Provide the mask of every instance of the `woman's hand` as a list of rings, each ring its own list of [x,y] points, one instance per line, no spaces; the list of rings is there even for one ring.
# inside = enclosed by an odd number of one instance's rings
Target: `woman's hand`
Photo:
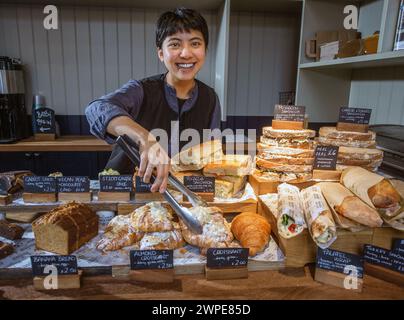
[[[138,176],[142,177],[145,183],[149,183],[152,174],[154,174],[156,178],[151,188],[151,192],[157,192],[164,193],[167,187],[168,181],[168,177],[170,169],[170,159],[169,157],[163,148],[156,140],[149,141],[141,144],[139,149],[140,153],[140,163],[138,172]]]

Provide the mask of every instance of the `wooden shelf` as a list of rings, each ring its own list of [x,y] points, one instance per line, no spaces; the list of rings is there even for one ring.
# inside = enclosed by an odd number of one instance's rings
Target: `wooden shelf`
[[[399,50],[397,51],[387,52],[368,55],[357,56],[353,57],[324,61],[305,63],[299,65],[299,69],[308,69],[317,70],[335,68],[345,69],[366,68],[374,67],[397,66],[404,66],[404,50]]]
[[[0,144],[0,152],[69,152],[92,151],[112,151],[112,146],[108,144],[104,141],[96,138],[92,136],[63,136],[53,141],[35,141],[33,137],[19,141],[15,143],[11,144]]]

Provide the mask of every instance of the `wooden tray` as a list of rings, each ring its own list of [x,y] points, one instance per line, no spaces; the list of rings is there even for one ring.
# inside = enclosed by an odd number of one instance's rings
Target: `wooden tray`
[[[248,180],[257,196],[269,193],[277,193],[277,186],[283,182],[275,181],[269,181],[253,174],[249,176]],[[296,186],[300,189],[303,189],[311,186],[317,183],[317,181],[310,180],[308,181],[297,183],[288,183]]]

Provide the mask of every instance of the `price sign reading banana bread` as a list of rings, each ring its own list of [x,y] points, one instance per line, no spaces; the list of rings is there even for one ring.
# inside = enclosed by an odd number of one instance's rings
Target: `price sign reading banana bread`
[[[58,275],[67,275],[78,274],[77,261],[76,256],[70,255],[62,255],[40,256],[30,256],[31,260],[32,270],[33,276],[37,276]],[[55,273],[57,269],[57,274]]]
[[[197,176],[184,176],[184,185],[188,188],[193,192],[198,193],[210,193],[214,194],[215,192],[215,178],[213,177]]]
[[[207,251],[207,267],[212,268],[227,268],[242,267],[246,267],[248,263],[248,258],[249,248],[209,248]]]
[[[56,193],[57,191],[57,183],[55,178],[54,177],[42,176],[28,176],[24,177],[24,192],[29,193]]]
[[[363,278],[363,260],[360,256],[348,253],[335,250],[318,248],[317,255],[316,263],[316,267],[327,270],[345,274],[352,274],[355,269],[358,278]]]
[[[152,185],[153,184],[143,182],[142,178],[138,176],[136,176],[135,179],[135,185],[136,193],[149,193],[151,192],[150,189]]]
[[[344,108],[340,108],[339,120],[338,122],[348,123],[355,124],[359,124],[368,125],[370,120],[372,109],[362,108],[350,108],[342,107]]]
[[[305,107],[303,106],[287,105],[275,105],[274,114],[274,119],[280,121],[287,121],[304,122],[305,118]]]
[[[130,262],[131,270],[152,269],[173,269],[173,250],[130,250]]]
[[[90,182],[88,177],[80,176],[64,176],[62,177],[58,177],[57,180],[58,188],[58,192],[75,193],[89,192],[90,190]]]
[[[371,245],[364,245],[364,258],[366,262],[372,264],[380,266],[397,272],[404,273],[404,255],[396,250],[391,251],[386,249]]]
[[[55,114],[53,110],[49,108],[39,108],[34,110],[34,127],[33,129],[34,133],[55,133]]]
[[[131,192],[133,189],[132,175],[102,175],[100,177],[99,175],[100,187],[100,191],[107,192]]]
[[[336,168],[338,153],[339,147],[335,146],[317,146],[315,152],[315,160],[314,162],[313,169],[330,170],[335,170]]]

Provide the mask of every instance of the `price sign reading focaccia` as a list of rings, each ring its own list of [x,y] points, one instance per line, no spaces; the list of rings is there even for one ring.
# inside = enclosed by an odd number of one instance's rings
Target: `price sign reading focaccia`
[[[57,180],[58,188],[58,192],[63,193],[76,193],[89,192],[90,190],[90,182],[88,177],[80,176],[65,176],[61,177],[58,177]]]
[[[173,269],[173,250],[130,250],[130,262],[131,270],[154,269]]]
[[[207,267],[212,268],[227,268],[242,267],[246,267],[248,263],[248,259],[249,249],[247,248],[209,248],[207,251]]]
[[[49,270],[45,270],[47,266],[53,266],[57,268],[58,275],[67,275],[78,274],[77,261],[76,256],[70,255],[60,255],[40,256],[36,255],[30,257],[31,261],[32,269],[33,276],[45,276],[50,274]]]
[[[56,193],[57,191],[57,183],[55,178],[54,177],[42,176],[25,176],[24,179],[24,192],[29,193]]]
[[[303,106],[287,105],[275,105],[274,114],[274,120],[283,121],[287,121],[304,122],[305,118],[305,107]]]
[[[330,170],[335,170],[336,168],[339,147],[335,146],[317,146],[315,152],[315,159],[313,167],[313,169]]]

